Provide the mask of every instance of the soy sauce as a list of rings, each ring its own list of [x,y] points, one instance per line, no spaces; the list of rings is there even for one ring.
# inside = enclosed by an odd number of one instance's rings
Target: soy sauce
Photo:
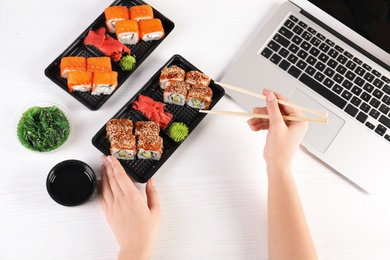
[[[95,189],[96,183],[96,177],[91,168],[83,162],[75,160],[69,160],[57,164],[50,172],[47,179],[47,188],[50,195],[57,203],[67,206],[73,206],[81,204],[89,199],[92,195]]]

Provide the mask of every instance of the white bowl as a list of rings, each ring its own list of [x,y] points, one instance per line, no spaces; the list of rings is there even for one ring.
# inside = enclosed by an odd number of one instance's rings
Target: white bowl
[[[64,145],[69,139],[70,135],[72,131],[71,126],[72,128],[72,124],[70,116],[70,111],[62,104],[57,102],[47,101],[39,101],[32,103],[22,108],[18,114],[17,114],[15,122],[15,132],[16,136],[19,141],[20,144],[25,148],[31,151],[44,154],[56,151]],[[46,150],[41,151],[32,147],[28,147],[23,144],[22,143],[18,135],[18,127],[19,123],[23,116],[23,114],[31,108],[36,107],[46,108],[47,107],[53,107],[51,106],[55,106],[61,110],[66,117],[69,124],[69,133],[66,139],[58,146],[56,146],[51,149],[50,148]],[[41,122],[36,122],[39,123]]]

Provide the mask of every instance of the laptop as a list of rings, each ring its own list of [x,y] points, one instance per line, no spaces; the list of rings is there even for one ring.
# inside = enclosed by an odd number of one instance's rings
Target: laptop
[[[368,193],[376,193],[383,189],[390,175],[390,23],[387,11],[390,7],[388,1],[363,0],[359,1],[290,0],[281,4],[277,10],[255,35],[251,43],[245,46],[220,80],[223,83],[243,88],[260,93],[264,87],[285,95],[294,103],[311,108],[328,112],[329,124],[309,123],[309,129],[302,143],[305,148],[331,168]],[[257,106],[264,106],[264,101],[226,88],[226,93],[248,111]]]

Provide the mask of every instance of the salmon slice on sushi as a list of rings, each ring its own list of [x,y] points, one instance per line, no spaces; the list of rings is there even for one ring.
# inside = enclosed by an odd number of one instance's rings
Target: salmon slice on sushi
[[[110,140],[115,137],[124,134],[131,134],[133,131],[133,124],[132,120],[124,118],[119,118],[121,119],[113,119],[109,120],[106,124],[106,137],[109,141]]]
[[[67,76],[67,80],[68,90],[71,92],[78,91],[83,92],[87,92],[91,90],[92,84],[92,72],[84,71],[70,71]]]
[[[128,160],[132,160],[136,157],[137,153],[137,149],[136,138],[135,136],[129,133],[123,133],[123,134],[113,137],[110,142],[110,151],[111,155],[114,155],[117,159]]]
[[[200,109],[208,109],[212,101],[212,92],[211,88],[200,84],[192,86],[188,93],[186,101],[187,105],[193,108]]]
[[[60,63],[60,76],[63,78],[67,78],[68,72],[71,71],[85,71],[86,69],[86,57],[70,56],[68,57],[62,57]]]
[[[158,160],[161,158],[163,150],[163,138],[157,135],[141,135],[138,137],[137,148],[138,152],[137,153],[137,157],[140,159]]]
[[[167,82],[170,81],[184,81],[185,77],[185,71],[181,68],[175,65],[171,65],[173,66],[163,68],[161,71],[159,79],[159,84],[162,89],[164,89]]]
[[[140,20],[153,19],[154,17],[153,10],[151,6],[149,5],[136,5],[138,6],[133,6],[129,8],[129,15],[131,20],[140,21]]]
[[[108,95],[110,94],[117,88],[118,84],[117,78],[118,74],[116,71],[107,71],[103,72],[94,72],[93,74],[92,85],[92,89],[91,94],[94,95],[98,95],[103,94]]]
[[[138,136],[143,135],[159,135],[160,131],[160,125],[157,123],[153,121],[137,121],[135,124],[134,135]]]
[[[139,33],[138,22],[134,20],[123,20],[116,22],[116,34],[117,38],[122,44],[126,44],[130,45],[135,44],[139,41]]]
[[[86,60],[86,65],[87,71],[93,72],[104,71],[112,71],[111,59],[108,57],[88,57]]]
[[[125,20],[129,19],[129,11],[127,7],[125,6],[110,6],[105,9],[104,12],[106,20],[106,27],[109,33],[114,33],[116,32],[115,25],[117,21],[121,20]]]
[[[183,81],[168,81],[165,85],[164,91],[163,94],[163,99],[165,103],[168,103],[177,105],[184,106],[186,102],[186,99],[190,85],[187,83]]]
[[[151,41],[158,40],[162,39],[165,35],[164,29],[161,20],[157,18],[153,18],[155,19],[140,20],[139,22],[139,26],[140,38],[144,41]]]
[[[190,71],[186,73],[185,80],[187,82],[192,85],[198,85],[209,86],[209,85],[211,78],[203,73],[193,70],[195,71]]]

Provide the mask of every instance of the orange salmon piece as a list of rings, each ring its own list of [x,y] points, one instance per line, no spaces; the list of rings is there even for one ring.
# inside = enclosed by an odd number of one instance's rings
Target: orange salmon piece
[[[67,82],[69,91],[71,92],[76,91],[86,92],[91,90],[92,82],[92,72],[84,71],[70,71],[68,74]]]
[[[153,10],[151,6],[149,5],[138,5],[134,6],[131,6],[129,9],[129,13],[130,19],[134,20],[138,21],[137,22],[141,20],[152,19],[154,18]]]
[[[115,23],[119,20],[124,20],[129,19],[129,11],[127,7],[125,6],[110,6],[105,9],[104,12],[106,20],[106,24],[107,30],[111,33],[115,33],[116,29],[115,28]]]
[[[77,56],[71,57],[63,57],[61,58],[60,67],[60,74],[62,78],[67,78],[68,72],[71,71],[85,71],[86,69],[86,58],[84,57],[75,57]]]

